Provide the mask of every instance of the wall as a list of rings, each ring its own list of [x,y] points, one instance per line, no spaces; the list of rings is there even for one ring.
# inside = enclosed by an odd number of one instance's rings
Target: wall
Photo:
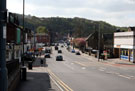
[[[131,32],[124,32],[114,33],[114,45],[133,45],[133,31]]]

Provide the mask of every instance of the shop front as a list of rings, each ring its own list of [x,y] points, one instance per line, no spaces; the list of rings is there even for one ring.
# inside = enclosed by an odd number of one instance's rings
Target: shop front
[[[129,51],[128,49],[121,49],[120,59],[129,60],[130,56]]]

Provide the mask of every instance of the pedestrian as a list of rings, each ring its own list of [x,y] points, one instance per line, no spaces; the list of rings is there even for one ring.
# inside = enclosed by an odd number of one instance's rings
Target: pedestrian
[[[44,63],[44,60],[42,58],[40,61],[41,67]]]

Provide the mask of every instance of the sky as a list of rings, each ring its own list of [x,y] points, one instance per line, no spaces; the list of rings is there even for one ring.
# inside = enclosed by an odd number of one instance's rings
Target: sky
[[[127,27],[131,26],[135,26],[135,0],[25,0],[25,14],[28,15],[33,15],[39,17],[63,17],[70,18],[79,17],[88,19],[93,20],[100,21],[104,21],[116,26]],[[22,14],[23,12],[23,0],[7,0],[7,8],[9,12],[12,12]]]

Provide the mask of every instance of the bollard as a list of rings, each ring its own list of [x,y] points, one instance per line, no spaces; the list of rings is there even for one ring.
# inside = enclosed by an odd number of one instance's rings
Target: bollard
[[[32,61],[28,61],[28,69],[32,70]]]
[[[21,67],[21,80],[26,81],[27,74],[26,71],[26,66],[22,66],[24,67]]]
[[[43,64],[43,59],[42,60],[41,58],[40,63]]]

